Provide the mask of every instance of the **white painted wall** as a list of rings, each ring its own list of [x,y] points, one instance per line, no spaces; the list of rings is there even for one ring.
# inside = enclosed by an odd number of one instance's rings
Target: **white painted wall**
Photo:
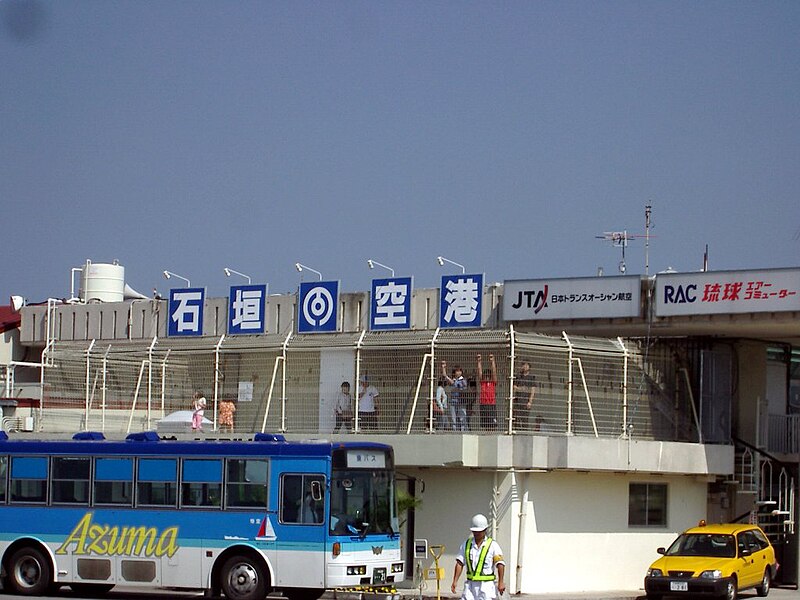
[[[443,589],[449,588],[457,548],[467,535],[471,515],[481,511],[491,518],[493,504],[497,518],[495,537],[503,550],[507,565],[507,584],[511,593],[582,592],[641,589],[647,566],[658,557],[656,547],[669,545],[680,532],[706,517],[706,482],[701,478],[677,476],[655,476],[628,474],[568,472],[516,473],[487,471],[441,470],[422,469],[415,474],[426,481],[422,507],[417,512],[415,537],[425,537],[432,543],[443,543],[447,547],[439,564],[447,569]],[[668,528],[628,528],[628,489],[631,482],[668,483]],[[525,518],[519,518],[526,492]],[[523,534],[517,533],[521,520],[525,522]],[[435,582],[428,582],[429,589],[435,589]],[[432,566],[429,559],[422,568]]]
[[[767,362],[766,396],[768,404],[768,414],[773,415],[785,415],[787,411],[787,402],[788,376],[786,364],[781,363],[771,362]]]
[[[355,352],[350,348],[329,348],[320,352],[319,427],[319,432],[323,434],[332,432],[335,425],[335,418],[334,409],[337,396],[341,389],[342,382],[349,381],[351,388],[351,397],[358,389],[354,382],[355,362]]]

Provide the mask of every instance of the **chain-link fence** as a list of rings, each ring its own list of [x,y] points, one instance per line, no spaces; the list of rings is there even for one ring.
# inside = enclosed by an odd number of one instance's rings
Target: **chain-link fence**
[[[364,332],[354,334],[201,338],[191,340],[155,339],[149,343],[132,341],[106,345],[59,341],[48,353],[37,429],[62,433],[84,429],[123,432],[157,429],[177,414],[190,423],[192,394],[199,390],[207,399],[206,428],[244,434],[259,431],[323,434],[371,431],[391,434],[468,432],[482,434],[561,434],[694,441],[697,432],[690,390],[681,384],[678,365],[669,346],[647,346],[641,341],[559,337],[516,333],[513,329],[470,331]],[[227,426],[227,414],[233,410],[233,427]]]

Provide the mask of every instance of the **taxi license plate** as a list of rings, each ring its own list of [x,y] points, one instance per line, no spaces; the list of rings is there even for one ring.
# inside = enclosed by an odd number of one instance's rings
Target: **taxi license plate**
[[[674,581],[670,583],[670,591],[683,592],[688,591],[688,582]]]

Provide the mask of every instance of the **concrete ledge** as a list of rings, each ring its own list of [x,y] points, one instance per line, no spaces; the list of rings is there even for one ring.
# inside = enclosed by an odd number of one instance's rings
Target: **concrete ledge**
[[[707,445],[690,443],[600,438],[575,436],[527,435],[420,434],[416,435],[364,435],[332,436],[336,439],[361,439],[388,443],[394,447],[396,464],[401,467],[500,469],[525,469],[589,471],[637,472],[707,476],[732,474],[734,467],[734,447],[727,445]]]

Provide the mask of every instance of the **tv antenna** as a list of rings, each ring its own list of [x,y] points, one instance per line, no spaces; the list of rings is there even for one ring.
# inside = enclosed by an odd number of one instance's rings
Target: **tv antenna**
[[[623,274],[626,272],[625,249],[627,247],[628,241],[640,236],[635,236],[626,232],[628,231],[606,231],[601,235],[595,236],[596,238],[611,242],[612,246],[621,248],[621,260],[618,265],[619,272]]]
[[[627,230],[619,231],[607,231],[600,235],[594,237],[611,242],[612,246],[621,248],[621,260],[618,265],[619,272],[623,274],[626,272],[627,268],[625,260],[625,250],[629,241],[641,238],[645,238],[645,275],[649,274],[649,246],[652,208],[649,204],[645,206],[645,226],[646,232],[644,235],[640,234],[629,234]]]

